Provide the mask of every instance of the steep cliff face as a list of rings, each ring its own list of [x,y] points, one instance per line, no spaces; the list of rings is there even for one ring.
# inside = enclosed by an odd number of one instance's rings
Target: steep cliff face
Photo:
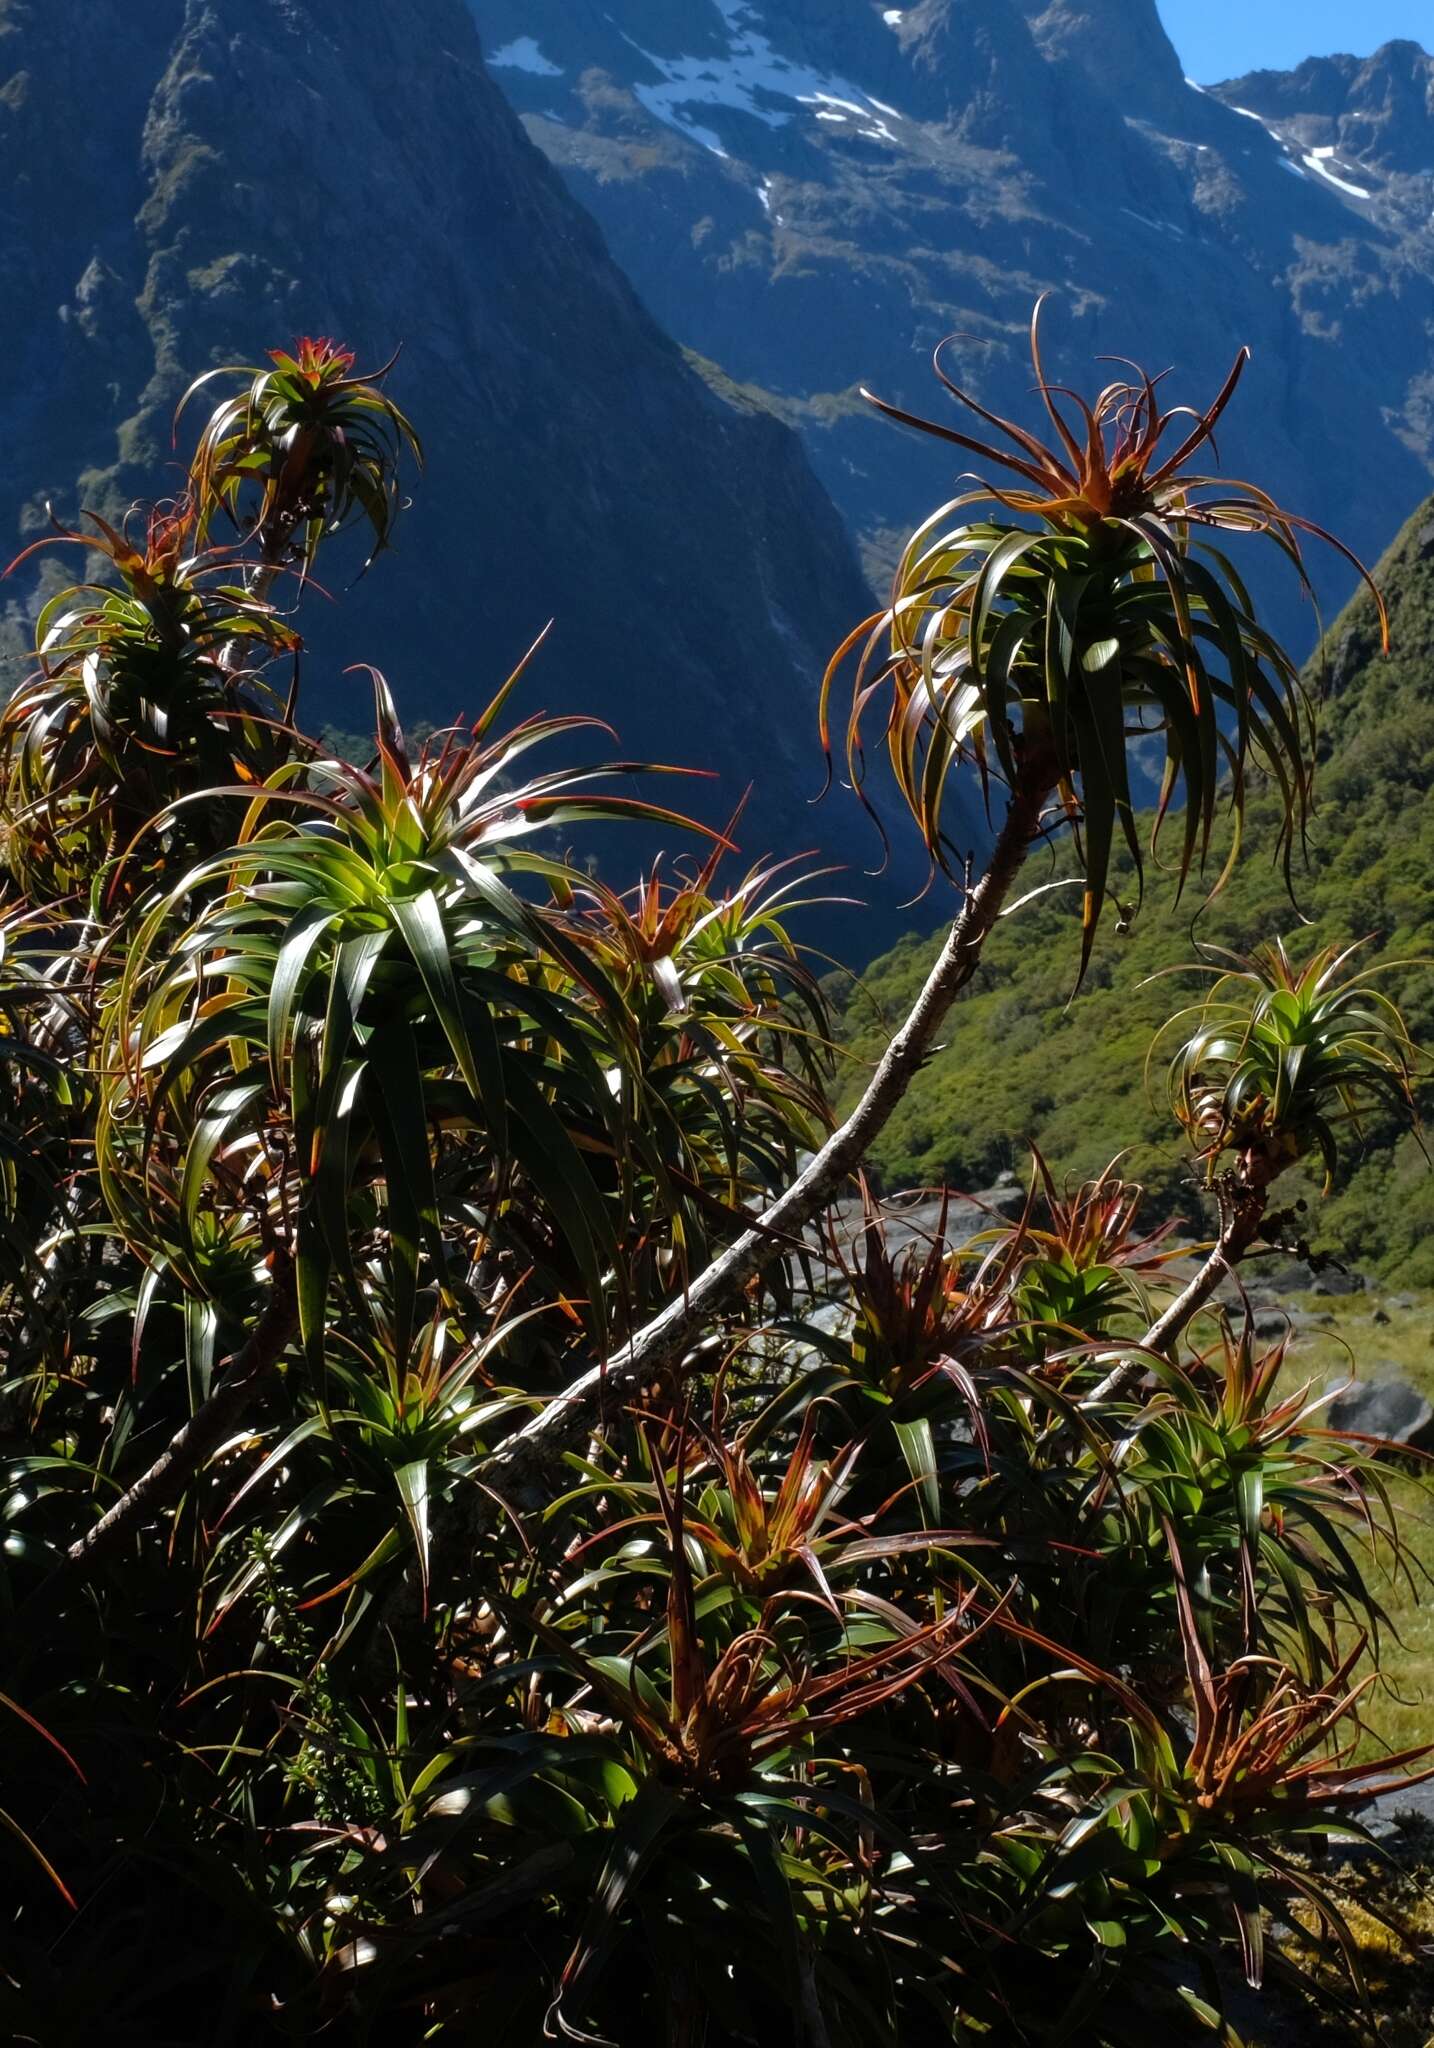
[[[411,713],[436,719],[478,707],[551,613],[558,627],[527,693],[527,706],[594,711],[619,729],[622,753],[722,769],[721,787],[684,786],[692,807],[716,818],[756,779],[744,844],[788,850],[821,837],[862,866],[880,849],[855,810],[805,808],[818,781],[814,694],[830,647],[870,604],[849,540],[788,427],[692,366],[641,305],[592,222],[527,138],[484,64],[472,17],[459,0],[155,0],[122,12],[76,0],[0,0],[0,287],[5,293],[9,361],[0,394],[0,519],[16,542],[43,526],[45,500],[117,510],[164,478],[176,399],[194,373],[308,332],[341,335],[370,367],[404,344],[392,388],[420,426],[430,457],[391,556],[318,622],[305,680],[307,715],[354,727],[366,716],[366,683],[341,675],[347,661],[381,665]]]
[[[756,0],[473,1],[495,72],[534,136],[600,220],[616,254],[665,325],[747,381],[775,393],[802,427],[819,472],[877,563],[956,466],[864,418],[853,388],[864,381],[904,404],[940,408],[926,369],[931,346],[956,332],[959,371],[984,400],[1007,412],[1029,409],[1031,373],[1020,339],[1036,292],[1054,289],[1048,348],[1055,373],[1084,381],[1102,351],[1177,370],[1170,388],[1189,398],[1214,392],[1241,342],[1255,350],[1250,382],[1221,445],[1234,466],[1374,555],[1429,484],[1434,446],[1428,355],[1434,324],[1434,237],[1428,139],[1428,58],[1397,44],[1367,66],[1339,58],[1292,75],[1204,92],[1185,80],[1152,0],[924,0],[906,8],[849,0],[794,6]],[[1312,642],[1315,622],[1292,589],[1264,593],[1300,651]],[[1325,596],[1342,596],[1345,572],[1326,564]]]

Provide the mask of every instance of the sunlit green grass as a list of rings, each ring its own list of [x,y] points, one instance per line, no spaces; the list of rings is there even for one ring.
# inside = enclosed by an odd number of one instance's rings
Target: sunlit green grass
[[[1402,1537],[1408,1548],[1407,1569],[1396,1571],[1383,1547],[1371,1566],[1380,1599],[1390,1614],[1391,1630],[1379,1648],[1384,1685],[1370,1703],[1367,1717],[1374,1741],[1397,1750],[1434,1740],[1434,1462],[1427,1466],[1427,1478],[1414,1463],[1391,1469],[1390,1478]],[[1290,1297],[1288,1306],[1297,1313],[1329,1315],[1327,1326],[1299,1328],[1291,1344],[1285,1370],[1290,1384],[1306,1379],[1325,1389],[1349,1380],[1399,1376],[1434,1401],[1434,1296],[1419,1294],[1411,1307],[1393,1306],[1379,1295]]]
[[[1356,1856],[1333,1885],[1360,1955],[1373,2006],[1367,2032],[1334,2005],[1333,1995],[1347,1990],[1310,1958],[1326,1999],[1286,2012],[1280,1999],[1264,2025],[1256,2020],[1249,2048],[1336,2048],[1428,2048],[1431,1998],[1430,1941],[1434,1933],[1434,1892],[1428,1867],[1434,1842],[1426,1827],[1395,1847],[1395,1862]],[[1363,1754],[1372,1756],[1434,1742],[1434,1467],[1431,1463],[1428,1480],[1419,1480],[1416,1466],[1392,1466],[1388,1476],[1410,1571],[1393,1573],[1386,1551],[1370,1564],[1377,1592],[1391,1619],[1378,1650],[1383,1683],[1370,1697]],[[1321,1387],[1396,1374],[1434,1400],[1434,1296],[1419,1294],[1407,1308],[1370,1293],[1349,1297],[1292,1296],[1285,1305],[1297,1313],[1330,1318],[1321,1327],[1300,1327],[1290,1346],[1286,1371],[1292,1386],[1307,1378]],[[1391,1931],[1382,1916],[1392,1916],[1408,1936],[1404,1940]]]

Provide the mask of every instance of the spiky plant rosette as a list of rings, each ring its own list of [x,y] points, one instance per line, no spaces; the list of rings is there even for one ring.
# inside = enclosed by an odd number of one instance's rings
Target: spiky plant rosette
[[[358,519],[367,523],[373,545],[369,559],[388,545],[400,505],[398,467],[405,452],[421,468],[423,451],[409,420],[381,388],[393,362],[370,374],[354,374],[355,354],[326,339],[300,338],[292,351],[270,351],[270,367],[224,366],[196,379],[180,402],[176,422],[193,396],[217,380],[243,379],[243,388],[212,412],[191,465],[196,498],[206,530],[220,513],[259,545],[271,563],[292,549],[307,576],[323,539]]]
[[[1264,769],[1281,796],[1280,854],[1287,872],[1311,805],[1313,720],[1294,660],[1259,622],[1245,583],[1221,544],[1234,535],[1270,541],[1311,595],[1301,539],[1314,534],[1352,562],[1385,608],[1367,573],[1342,544],[1250,483],[1222,478],[1201,464],[1250,358],[1245,348],[1209,407],[1162,406],[1157,380],[1137,368],[1089,400],[1048,380],[1042,363],[1039,301],[1029,337],[1036,388],[1055,438],[1049,442],[990,411],[948,375],[938,348],[935,372],[949,393],[1000,438],[987,441],[864,394],[885,416],[958,447],[1006,475],[997,482],[978,477],[918,528],[901,558],[888,605],[849,635],[827,670],[820,707],[823,742],[831,759],[830,704],[838,672],[857,656],[845,737],[846,770],[858,791],[866,784],[863,734],[874,705],[885,705],[884,741],[898,790],[917,820],[934,864],[954,865],[941,817],[950,773],[966,760],[1014,785],[1027,776],[1053,789],[1073,829],[1083,885],[1082,973],[1107,896],[1116,836],[1123,838],[1140,888],[1145,864],[1132,791],[1131,754],[1158,734],[1165,764],[1150,847],[1180,789],[1186,813],[1176,867],[1179,885],[1207,860],[1223,783],[1234,828],[1228,871],[1238,848],[1251,763]]]
[[[1070,1341],[1072,1330],[1089,1339],[1139,1318],[1142,1329],[1151,1319],[1150,1286],[1180,1253],[1166,1243],[1173,1226],[1165,1223],[1148,1233],[1138,1224],[1145,1190],[1120,1178],[1118,1160],[1113,1161],[1096,1177],[1073,1188],[1060,1188],[1038,1148],[1032,1147],[1031,1187],[1025,1214],[1015,1223],[984,1234],[1020,1249],[1016,1298],[1024,1322],[1026,1347],[1038,1358]]]
[[[691,1198],[667,1219],[673,1231],[671,1249],[685,1255],[702,1249],[710,1234],[705,1223],[723,1206],[734,1212],[794,1174],[801,1152],[820,1140],[831,1119],[824,1092],[833,1061],[830,1017],[821,985],[788,927],[820,876],[799,872],[799,861],[761,863],[724,889],[718,879],[728,840],[722,840],[698,871],[665,876],[659,862],[636,887],[621,895],[590,877],[575,891],[570,911],[573,936],[621,995],[639,1054],[625,1079],[636,1091],[623,1110],[635,1126],[645,1126],[666,1158],[673,1179]]]
[[[258,778],[287,752],[278,732],[288,708],[261,681],[264,665],[297,649],[297,634],[244,582],[243,566],[230,551],[205,546],[192,500],[151,508],[138,539],[94,513],[84,514],[94,531],[57,528],[20,553],[6,575],[43,548],[78,545],[109,563],[115,583],[86,582],[62,590],[43,607],[36,624],[37,670],[18,689],[0,717],[0,798],[5,864],[28,893],[56,898],[90,885],[157,813],[187,791]],[[178,820],[176,859],[202,843],[204,812]]]
[[[1206,970],[1218,976],[1199,1008],[1171,1019],[1167,1032],[1193,1019],[1193,1027],[1169,1065],[1169,1091],[1173,1112],[1213,1174],[1224,1156],[1237,1153],[1244,1178],[1264,1185],[1297,1159],[1314,1152],[1323,1164],[1327,1192],[1340,1163],[1339,1129],[1359,1133],[1363,1119],[1380,1110],[1417,1127],[1414,1082],[1421,1060],[1397,1005],[1374,985],[1381,966],[1348,971],[1367,938],[1350,947],[1320,947],[1302,962],[1292,959],[1282,938],[1242,956],[1212,948],[1222,962]]]
[[[613,1181],[630,1186],[619,1071],[632,1054],[629,1022],[618,993],[552,910],[522,892],[525,877],[572,886],[578,876],[533,841],[545,827],[614,818],[683,825],[676,812],[589,787],[595,779],[638,768],[560,769],[516,781],[528,749],[593,721],[535,717],[502,734],[494,726],[516,675],[476,723],[411,755],[380,677],[376,760],[372,770],[321,757],[291,762],[256,792],[240,839],[161,893],[131,936],[106,1021],[99,1158],[112,1214],[127,1234],[158,1215],[175,1224],[176,1241],[130,1238],[142,1257],[165,1256],[195,1275],[194,1230],[218,1199],[246,1211],[259,1237],[294,1238],[302,1329],[317,1360],[332,1277],[360,1307],[367,1296],[353,1244],[364,1189],[382,1183],[400,1352],[409,1344],[421,1255],[440,1277],[447,1266],[435,1176],[435,1147],[462,1147],[489,1219],[549,1216],[570,1273],[598,1318],[614,1239]]]

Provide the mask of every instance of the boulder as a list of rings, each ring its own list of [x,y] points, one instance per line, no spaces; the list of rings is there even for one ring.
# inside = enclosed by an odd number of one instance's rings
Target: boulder
[[[1258,1341],[1275,1342],[1287,1334],[1294,1336],[1302,1332],[1331,1327],[1335,1319],[1327,1312],[1311,1312],[1267,1306],[1256,1306],[1253,1321],[1254,1335]]]
[[[1366,1277],[1361,1273],[1334,1268],[1330,1268],[1316,1275],[1309,1288],[1311,1294],[1335,1297],[1342,1296],[1351,1296],[1365,1291],[1368,1284]]]
[[[954,1248],[972,1236],[1018,1217],[1026,1202],[1026,1191],[1018,1182],[1004,1181],[995,1186],[970,1195],[952,1193],[945,1202],[946,1243]],[[922,1251],[934,1241],[942,1225],[943,1197],[926,1191],[911,1191],[886,1197],[878,1203],[889,1251],[894,1257],[912,1247]],[[833,1205],[827,1216],[841,1247],[859,1247],[867,1223],[861,1202],[846,1199]]]
[[[1434,1406],[1426,1396],[1390,1369],[1385,1375],[1351,1384],[1337,1398],[1328,1410],[1332,1427],[1376,1439],[1413,1450],[1434,1449]]]
[[[1253,1333],[1258,1341],[1274,1343],[1293,1330],[1294,1322],[1290,1313],[1272,1306],[1268,1307],[1255,1305],[1253,1316]]]

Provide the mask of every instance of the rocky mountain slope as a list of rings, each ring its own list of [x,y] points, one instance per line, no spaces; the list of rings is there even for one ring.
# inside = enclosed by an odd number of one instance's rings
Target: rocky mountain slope
[[[1170,388],[1189,398],[1213,393],[1242,341],[1255,356],[1237,430],[1246,471],[1372,557],[1427,490],[1434,463],[1434,221],[1429,60],[1411,44],[1393,44],[1365,65],[1339,58],[1205,92],[1185,79],[1152,0],[803,0],[473,0],[491,65],[534,137],[595,215],[641,295],[673,333],[783,404],[874,565],[951,479],[951,461],[865,416],[854,389],[865,382],[905,406],[942,408],[926,359],[944,334],[965,334],[951,360],[982,399],[1007,412],[1029,407],[1031,374],[1020,340],[1037,291],[1055,289],[1049,344],[1053,371],[1085,383],[1101,350],[1179,370]],[[1282,630],[1307,649],[1315,628],[1292,590],[1267,592]],[[1333,602],[1350,586],[1331,562],[1322,585]]]
[[[1262,797],[1251,806],[1243,861],[1228,892],[1197,916],[1194,895],[1174,910],[1170,879],[1153,874],[1144,907],[1128,938],[1106,926],[1082,992],[1071,1000],[1078,958],[1078,918],[1064,890],[1033,900],[1000,926],[985,952],[979,981],[954,1014],[945,1045],[925,1069],[877,1145],[875,1165],[887,1185],[984,1188],[1004,1170],[1023,1170],[1027,1144],[1035,1141],[1058,1173],[1093,1174],[1126,1147],[1126,1171],[1150,1185],[1163,1209],[1199,1215],[1189,1156],[1164,1105],[1162,1058],[1145,1067],[1154,1034],[1164,1020],[1199,997],[1209,977],[1171,974],[1212,944],[1240,951],[1282,934],[1298,958],[1322,944],[1370,937],[1367,959],[1416,963],[1379,984],[1402,1001],[1417,1043],[1434,1050],[1434,692],[1434,506],[1431,501],[1410,521],[1376,571],[1390,606],[1393,654],[1382,656],[1373,604],[1362,596],[1330,627],[1326,662],[1310,669],[1312,688],[1328,673],[1309,867],[1296,870],[1297,909],[1274,863],[1275,807]],[[1421,1140],[1375,1121],[1346,1145],[1346,1169],[1329,1203],[1308,1185],[1314,1242],[1399,1287],[1434,1285],[1434,1171]],[[912,937],[870,968],[847,1000],[847,1031],[864,1062],[878,1053],[925,979],[934,941]]]
[[[84,502],[113,513],[164,486],[175,401],[194,373],[290,342],[297,331],[342,336],[371,367],[405,344],[392,388],[420,426],[430,457],[392,556],[320,621],[306,676],[306,713],[353,730],[369,715],[365,679],[340,674],[347,661],[381,665],[412,716],[476,711],[551,613],[559,626],[526,691],[526,708],[594,711],[619,729],[622,754],[721,768],[721,786],[682,785],[676,801],[719,819],[756,777],[743,846],[789,850],[821,835],[861,863],[880,850],[862,819],[805,805],[819,783],[814,694],[829,650],[870,601],[846,534],[787,426],[694,368],[642,307],[592,222],[526,137],[484,64],[472,17],[460,0],[160,0],[125,10],[76,0],[0,0],[0,281],[8,349],[0,397],[0,550],[40,532],[47,498],[68,515]],[[12,664],[32,588],[8,596]],[[629,839],[611,861],[622,872],[639,851]]]
[[[1394,41],[1368,59],[1339,55],[1310,59],[1291,72],[1259,71],[1216,88],[1221,101],[1255,115],[1302,167],[1328,179],[1368,177],[1376,188],[1365,195],[1380,210],[1402,211],[1413,226],[1429,214],[1434,183],[1434,58],[1411,41]]]

